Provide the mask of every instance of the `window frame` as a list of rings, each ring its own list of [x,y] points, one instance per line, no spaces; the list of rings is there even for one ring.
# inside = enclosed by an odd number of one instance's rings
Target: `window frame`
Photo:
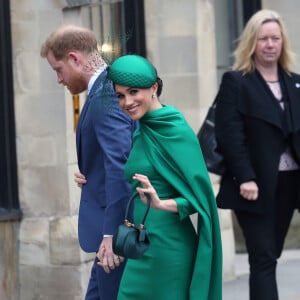
[[[19,203],[18,188],[17,163],[16,152],[15,120],[14,111],[14,102],[13,79],[12,49],[11,36],[10,13],[10,8],[9,1],[1,1],[0,6],[0,104],[1,108],[0,113],[0,139],[4,142],[2,147],[0,147],[0,221],[17,220],[21,218],[22,214]]]
[[[222,76],[225,71],[230,70],[232,65],[234,61],[233,52],[237,45],[238,39],[243,30],[245,25],[250,17],[257,11],[261,9],[261,0],[226,0],[215,2],[215,29],[217,53],[217,70],[218,82],[220,83]]]

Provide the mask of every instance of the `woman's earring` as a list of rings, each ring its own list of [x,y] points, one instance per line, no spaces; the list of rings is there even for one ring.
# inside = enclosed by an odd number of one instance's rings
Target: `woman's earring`
[[[155,92],[153,95],[152,93],[152,99],[156,98],[157,96]]]

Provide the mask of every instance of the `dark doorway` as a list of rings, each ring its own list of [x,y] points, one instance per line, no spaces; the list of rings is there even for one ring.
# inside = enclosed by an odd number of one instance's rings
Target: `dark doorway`
[[[1,1],[0,4],[0,139],[2,142],[0,149],[0,221],[7,220],[18,219],[22,216],[19,208],[18,189],[17,171],[16,154],[14,108],[13,81],[12,64],[11,30],[10,21],[10,10],[9,1]]]
[[[145,57],[146,55],[145,29],[144,16],[144,0],[135,1],[137,0],[124,0],[125,22],[125,32],[131,32],[131,38],[127,40],[126,47],[126,53],[133,53],[138,54]]]

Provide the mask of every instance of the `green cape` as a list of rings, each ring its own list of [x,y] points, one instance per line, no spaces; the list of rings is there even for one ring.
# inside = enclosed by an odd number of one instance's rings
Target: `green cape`
[[[144,147],[147,156],[157,170],[170,184],[176,188],[183,198],[187,199],[194,207],[198,215],[197,229],[199,240],[191,284],[190,289],[190,300],[218,300],[222,299],[222,248],[219,221],[215,198],[204,160],[201,151],[197,137],[180,112],[174,106],[163,106],[163,108],[147,113],[140,121],[140,125],[139,130],[143,139]]]

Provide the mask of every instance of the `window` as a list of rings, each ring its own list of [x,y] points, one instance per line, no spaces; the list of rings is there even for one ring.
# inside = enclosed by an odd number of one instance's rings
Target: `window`
[[[126,48],[126,53],[133,53],[138,54],[142,56],[146,56],[145,30],[144,15],[144,0],[135,1],[137,0],[124,0],[125,8],[125,28],[126,32],[131,32],[131,38],[127,41]]]
[[[117,57],[123,54],[129,53],[133,53],[146,56],[145,34],[144,17],[144,0],[108,0],[104,1],[98,0],[70,0],[66,2],[68,5],[65,10],[76,8],[80,8],[82,20],[84,26],[92,29],[99,36],[99,49],[103,57],[110,63]]]
[[[253,14],[257,11],[261,9],[261,0],[253,0],[249,1],[245,0],[243,2],[243,20],[245,25],[246,23]]]
[[[237,45],[237,40],[241,33],[245,25],[248,20],[257,10],[261,9],[261,0],[225,0],[223,1],[215,1],[216,42],[217,52],[217,58],[218,80],[220,81],[221,77],[224,72],[230,68],[233,63],[233,58],[232,54],[235,49]]]
[[[9,1],[1,1],[0,6],[0,107],[0,138],[2,142],[0,149],[0,221],[20,219],[21,213],[19,206],[18,192],[17,171],[16,155],[15,134],[14,111],[13,78],[12,72],[11,41],[10,18],[10,12]]]

